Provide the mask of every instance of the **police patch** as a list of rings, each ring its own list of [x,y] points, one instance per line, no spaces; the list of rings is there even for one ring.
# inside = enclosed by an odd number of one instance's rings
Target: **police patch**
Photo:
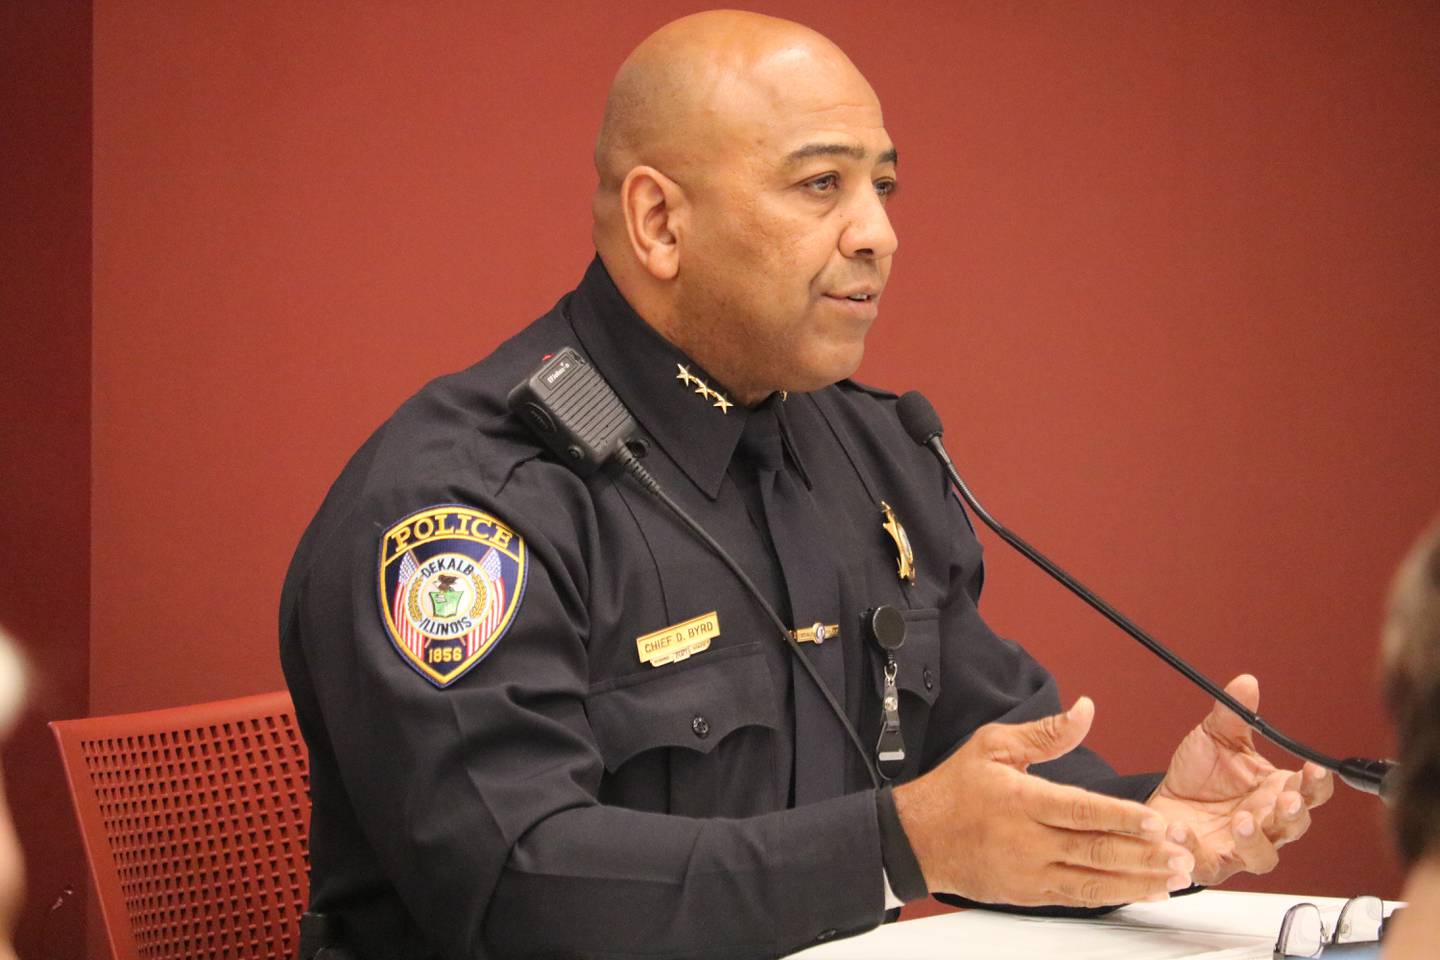
[[[493,649],[513,621],[525,588],[527,556],[523,539],[495,517],[468,507],[450,505],[431,507],[408,516],[385,531],[381,543],[379,573],[380,612],[396,650],[419,673],[439,688],[446,688],[470,670]]]

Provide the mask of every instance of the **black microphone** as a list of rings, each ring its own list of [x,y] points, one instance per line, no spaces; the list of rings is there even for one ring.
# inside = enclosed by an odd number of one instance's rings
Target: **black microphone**
[[[1391,802],[1398,766],[1394,762],[1353,757],[1338,761],[1283,734],[1226,692],[1017,535],[994,519],[975,498],[958,472],[940,440],[943,430],[939,416],[929,401],[916,390],[902,395],[897,404],[897,414],[904,429],[916,443],[929,449],[940,462],[963,501],[995,533],[1077,596],[1192,682],[1238,715],[1254,730],[1289,753],[1335,772],[1339,778],[1354,789],[1379,795],[1387,804]]]

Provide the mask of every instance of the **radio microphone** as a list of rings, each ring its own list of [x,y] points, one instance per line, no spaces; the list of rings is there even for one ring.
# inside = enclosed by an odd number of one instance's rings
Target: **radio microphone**
[[[1395,784],[1397,765],[1385,760],[1359,758],[1335,759],[1285,735],[1242,704],[1017,535],[993,518],[976,499],[957,470],[940,440],[943,430],[939,416],[928,400],[916,390],[902,395],[897,404],[897,414],[904,429],[916,443],[930,450],[940,462],[961,499],[997,535],[1115,625],[1240,717],[1255,731],[1288,752],[1332,771],[1351,788],[1378,795],[1388,804]]]

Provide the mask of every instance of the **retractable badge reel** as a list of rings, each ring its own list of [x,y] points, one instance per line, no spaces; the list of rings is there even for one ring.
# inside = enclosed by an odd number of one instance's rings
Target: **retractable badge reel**
[[[881,731],[876,746],[877,767],[881,776],[888,781],[898,776],[903,769],[906,755],[898,706],[898,688],[896,683],[898,665],[895,654],[903,646],[906,634],[906,623],[900,610],[888,605],[883,605],[869,611],[866,616],[870,637],[885,656]]]

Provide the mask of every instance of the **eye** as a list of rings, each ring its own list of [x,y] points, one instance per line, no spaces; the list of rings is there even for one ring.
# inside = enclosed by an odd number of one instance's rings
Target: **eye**
[[[826,194],[834,192],[839,186],[839,175],[831,172],[804,182],[804,186],[814,194]]]
[[[893,196],[898,189],[898,184],[896,180],[892,178],[882,178],[875,181],[874,187],[878,196],[883,200],[887,200]]]

